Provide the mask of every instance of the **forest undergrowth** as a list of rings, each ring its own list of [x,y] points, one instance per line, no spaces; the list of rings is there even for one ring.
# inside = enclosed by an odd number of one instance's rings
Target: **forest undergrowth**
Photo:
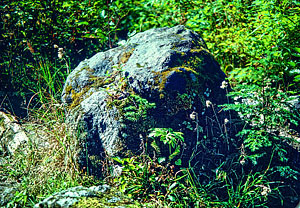
[[[24,107],[27,115],[18,119],[30,138],[30,143],[12,155],[1,152],[0,174],[1,182],[17,182],[20,188],[9,203],[7,207],[30,207],[55,192],[79,185],[88,186],[109,183],[116,185],[121,191],[143,203],[150,202],[162,207],[295,207],[300,200],[300,186],[299,127],[300,111],[296,107],[299,102],[300,62],[300,3],[296,0],[211,0],[207,1],[197,0],[142,0],[138,1],[124,0],[106,1],[96,0],[74,1],[76,0],[28,1],[2,0],[0,4],[0,57],[0,92],[15,92],[26,101]],[[234,102],[223,106],[225,110],[235,110],[245,121],[245,127],[237,134],[243,143],[235,153],[226,159],[215,169],[200,178],[194,166],[182,167],[180,161],[153,159],[146,154],[148,147],[145,142],[145,154],[129,158],[112,158],[106,163],[118,163],[123,165],[123,171],[119,177],[98,179],[87,175],[76,166],[74,148],[76,136],[69,131],[65,121],[66,112],[60,100],[63,85],[69,73],[81,61],[100,51],[115,47],[122,41],[138,32],[156,27],[175,26],[180,24],[200,34],[228,77],[224,90],[230,87],[234,90],[228,94]],[[184,135],[171,129],[149,129],[148,139],[159,141],[170,151],[170,155],[179,148],[184,141]],[[8,106],[3,104],[9,99],[1,97],[0,108]]]

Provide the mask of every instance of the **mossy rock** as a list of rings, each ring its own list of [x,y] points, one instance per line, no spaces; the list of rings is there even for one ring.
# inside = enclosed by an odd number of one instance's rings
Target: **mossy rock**
[[[90,187],[86,187],[80,186],[71,188],[54,194],[45,199],[34,206],[35,208],[44,207],[70,208],[74,207],[79,208],[97,207],[106,208],[140,207],[143,206],[138,202],[128,198],[115,188],[105,184],[103,185],[96,186]]]
[[[72,126],[79,124],[81,134],[80,139],[81,151],[77,158],[81,168],[87,170],[93,175],[101,174],[99,165],[106,157],[123,156],[141,153],[141,144],[146,138],[150,128],[170,128],[184,133],[186,150],[182,157],[189,158],[196,146],[198,151],[202,151],[201,157],[210,157],[210,154],[227,154],[231,149],[228,138],[234,138],[235,133],[231,125],[225,125],[224,120],[230,117],[234,118],[233,113],[223,111],[217,106],[229,102],[226,94],[230,89],[223,89],[219,87],[226,78],[219,65],[208,50],[204,41],[198,34],[181,26],[170,28],[158,28],[139,33],[129,39],[125,45],[102,52],[80,63],[67,78],[62,95],[62,100],[69,111],[68,120]],[[191,118],[190,114],[197,115],[197,121]],[[207,101],[212,103],[211,107],[206,106]]]

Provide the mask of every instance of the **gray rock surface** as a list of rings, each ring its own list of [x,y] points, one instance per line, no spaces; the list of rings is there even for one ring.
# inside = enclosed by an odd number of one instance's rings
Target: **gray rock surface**
[[[226,154],[230,149],[228,136],[231,132],[231,114],[223,111],[217,106],[228,102],[226,95],[228,88],[219,88],[225,79],[225,75],[199,35],[183,26],[177,26],[172,28],[158,28],[139,33],[132,37],[122,46],[99,53],[90,58],[83,61],[77,66],[67,78],[62,95],[62,100],[69,111],[67,119],[79,136],[80,146],[78,161],[81,167],[88,170],[90,174],[95,175],[101,174],[99,167],[106,156],[125,156],[131,152],[136,153],[141,151],[141,143],[148,133],[150,128],[170,128],[184,133],[185,141],[185,149],[181,157],[189,158],[194,151],[202,151],[202,155],[209,149],[216,154]]]
[[[71,188],[54,194],[35,205],[34,208],[58,208],[81,207],[104,207],[102,208],[116,207],[120,208],[125,207],[129,207],[133,205],[129,199],[125,198],[119,193],[115,190],[112,191],[110,186],[103,184],[105,185],[95,186],[89,188],[81,186]]]
[[[1,180],[0,185],[0,207],[5,206],[12,200],[15,196],[16,191],[18,190],[16,186],[16,182],[2,182]],[[2,176],[0,173],[0,180]]]
[[[21,127],[18,123],[15,117],[7,113],[0,111],[0,153],[3,154],[5,153],[12,154],[17,150],[20,145],[23,145],[28,142],[28,138],[27,136]]]

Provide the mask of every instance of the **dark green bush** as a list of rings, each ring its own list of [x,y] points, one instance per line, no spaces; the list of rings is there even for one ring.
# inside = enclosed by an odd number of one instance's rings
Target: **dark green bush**
[[[63,73],[57,78],[63,81],[68,67],[74,68],[80,61],[100,51],[114,46],[117,39],[117,33],[120,28],[120,23],[128,12],[125,8],[123,11],[121,1],[116,1],[112,3],[108,1],[75,1],[71,0],[63,1],[58,0],[48,1],[10,1],[4,0],[0,2],[1,17],[0,26],[1,42],[0,40],[1,48],[0,55],[2,58],[0,63],[1,69],[1,88],[13,88],[20,91],[27,91],[32,90],[37,91],[35,84],[38,78],[39,68],[40,62],[47,58],[51,73],[55,73],[57,69]],[[54,46],[55,44],[64,49],[64,53],[66,60],[58,60],[58,53]]]

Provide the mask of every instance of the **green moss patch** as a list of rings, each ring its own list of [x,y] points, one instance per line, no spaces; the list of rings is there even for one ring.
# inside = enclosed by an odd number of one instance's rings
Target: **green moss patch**
[[[133,200],[121,194],[117,189],[113,188],[108,191],[104,193],[98,193],[97,196],[93,197],[82,197],[79,201],[72,205],[72,207],[81,208],[103,208],[122,207],[126,207],[133,208],[142,207],[140,203]]]
[[[73,89],[71,85],[66,86],[65,90],[66,94],[67,95],[71,95],[72,102],[69,106],[68,105],[69,109],[73,109],[80,104],[83,100],[92,95],[92,91],[90,94],[87,94],[90,89],[93,88],[98,90],[105,87],[105,86],[109,85],[114,82],[117,77],[120,73],[120,70],[117,70],[112,73],[112,74],[105,76],[101,76],[101,77],[93,75],[90,75],[89,77],[88,84],[85,86],[79,91],[78,92],[74,89]],[[93,72],[93,69],[87,68],[86,67],[84,68],[90,72]]]

